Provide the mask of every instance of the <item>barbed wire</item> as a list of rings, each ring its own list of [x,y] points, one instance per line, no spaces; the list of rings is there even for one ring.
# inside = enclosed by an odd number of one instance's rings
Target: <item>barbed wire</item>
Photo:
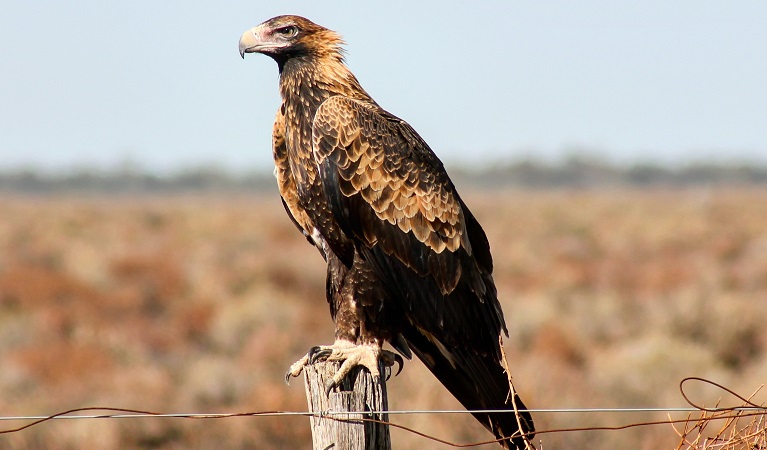
[[[509,409],[447,410],[394,410],[334,411],[315,412],[305,411],[266,411],[231,413],[164,413],[142,412],[114,414],[68,415],[76,412],[83,411],[114,410],[122,412],[131,411],[120,408],[96,407],[83,407],[52,415],[22,416],[0,416],[0,421],[12,421],[54,419],[123,419],[146,418],[179,418],[212,419],[247,416],[304,416],[325,417],[339,415],[377,415],[386,414],[390,415],[449,414],[502,414],[515,412]],[[540,413],[616,413],[667,412],[698,412],[707,411],[714,412],[723,410],[703,409],[688,407],[649,407],[645,408],[562,408],[540,409],[520,409],[519,412]],[[758,411],[767,412],[767,407],[758,407],[749,406],[728,408],[723,411]]]
[[[221,419],[239,417],[267,417],[290,416],[321,417],[346,422],[370,422],[383,424],[409,432],[430,440],[458,448],[468,448],[497,442],[504,439],[499,439],[463,444],[447,441],[400,424],[364,416],[375,414],[402,415],[421,414],[463,414],[486,413],[517,413],[513,410],[502,409],[462,410],[401,410],[340,412],[328,411],[319,412],[299,411],[264,411],[229,413],[163,413],[133,409],[97,406],[76,408],[46,416],[0,416],[0,421],[25,421],[32,420],[32,422],[16,428],[0,430],[0,434],[7,434],[19,432],[51,420],[68,419],[120,419],[153,418],[212,419]],[[611,408],[567,408],[518,410],[517,412],[544,413],[601,413],[684,412],[731,413],[716,415],[715,420],[720,420],[756,416],[767,414],[767,407],[754,403],[721,384],[699,377],[687,377],[680,382],[679,387],[680,393],[689,406],[685,407]],[[685,390],[685,383],[696,381],[714,386],[742,401],[742,406],[708,408],[691,401]],[[598,426],[536,430],[535,435],[571,432],[594,431],[614,431],[647,426],[688,423],[691,419],[673,419],[669,416],[669,420],[647,421],[614,426]],[[107,411],[115,414],[73,414],[88,411]],[[348,418],[349,415],[362,415],[363,417]]]

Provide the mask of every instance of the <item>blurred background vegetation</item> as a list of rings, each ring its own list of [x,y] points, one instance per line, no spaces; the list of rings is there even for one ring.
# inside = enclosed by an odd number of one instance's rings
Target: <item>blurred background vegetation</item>
[[[333,329],[324,297],[324,264],[318,253],[301,238],[285,215],[270,174],[234,175],[204,168],[161,177],[128,167],[111,172],[85,171],[57,174],[28,171],[0,175],[0,414],[7,416],[48,414],[71,408],[96,405],[170,412],[235,412],[306,409],[300,380],[287,387],[282,380],[287,366],[311,346],[332,341]],[[767,379],[767,171],[764,167],[711,165],[618,167],[587,159],[573,158],[552,166],[527,160],[486,171],[451,171],[466,201],[487,231],[495,261],[495,276],[510,332],[505,344],[517,388],[532,408],[661,407],[685,406],[677,385],[686,376],[708,377],[748,396]],[[308,418],[244,418],[220,420],[147,419],[55,421],[15,434],[0,435],[0,447],[14,449],[309,448]],[[674,448],[680,440],[669,425],[618,431],[541,434],[542,448]],[[417,360],[389,383],[391,409],[448,409],[461,408]],[[395,422],[459,443],[486,440],[488,433],[467,415],[395,416]],[[538,429],[616,425],[667,418],[666,413],[604,414],[536,414]],[[689,393],[701,403],[730,405],[738,401],[703,385],[691,385]],[[446,448],[399,430],[393,430],[394,449]],[[3,422],[2,428],[18,426],[20,422]],[[763,404],[764,392],[753,400]]]
[[[722,162],[700,161],[673,165],[647,162],[627,165],[615,164],[602,158],[580,154],[574,154],[555,162],[527,159],[481,165],[453,167],[447,165],[455,184],[472,187],[496,189],[512,187],[545,189],[550,188],[576,188],[600,186],[621,187],[668,187],[754,185],[767,184],[767,165],[754,162]],[[266,190],[277,192],[271,173],[255,170],[237,173],[217,166],[188,167],[179,171],[158,175],[131,161],[126,161],[111,169],[99,169],[84,167],[67,170],[47,171],[34,168],[0,170],[0,192],[32,193],[97,192],[120,194],[143,193],[238,191],[250,192]]]

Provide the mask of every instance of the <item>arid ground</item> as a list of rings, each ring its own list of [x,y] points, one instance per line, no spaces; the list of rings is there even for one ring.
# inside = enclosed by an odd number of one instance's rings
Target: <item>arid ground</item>
[[[110,197],[106,196],[0,197],[0,416],[44,415],[82,406],[107,406],[166,412],[241,412],[275,410],[303,411],[306,407],[301,379],[287,387],[282,378],[287,366],[313,345],[332,342],[333,328],[324,297],[324,261],[290,224],[276,195]],[[495,275],[510,334],[504,343],[517,388],[530,408],[686,407],[677,385],[686,376],[707,377],[748,396],[767,380],[767,188],[693,188],[662,190],[521,190],[464,192],[464,197],[488,233],[495,261]],[[107,449],[310,448],[309,420],[301,417],[221,419],[107,419],[50,421],[17,433],[0,435],[0,449]],[[619,431],[564,432],[538,435],[543,449],[674,449],[680,439],[667,424]],[[417,360],[388,382],[391,409],[451,409],[460,407]],[[392,421],[449,441],[467,443],[489,439],[490,435],[467,414],[393,416]],[[536,413],[538,430],[617,425],[668,418],[666,413],[567,413]],[[687,392],[700,403],[730,405],[739,400],[699,384],[691,384]],[[392,438],[396,449],[450,448],[394,428]],[[5,421],[0,429],[14,428],[26,422]],[[764,404],[767,394],[761,391],[754,400]]]

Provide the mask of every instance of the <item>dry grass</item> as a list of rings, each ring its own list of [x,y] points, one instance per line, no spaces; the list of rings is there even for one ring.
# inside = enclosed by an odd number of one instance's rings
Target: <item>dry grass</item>
[[[693,379],[684,379],[680,386],[681,393],[689,404],[698,409],[698,414],[689,413],[685,420],[676,420],[672,425],[680,440],[676,450],[757,450],[767,448],[767,406],[755,404],[752,400],[765,385],[761,385],[753,394],[746,398],[726,387],[709,380]],[[741,403],[731,406],[723,406],[720,399],[713,407],[698,404],[687,397],[684,386],[691,381],[700,382],[718,388]]]
[[[767,448],[767,417],[764,413],[758,414],[736,411],[734,412],[711,413],[703,412],[697,419],[691,419],[685,423],[682,429],[675,429],[681,440],[676,450],[759,450]]]
[[[177,412],[217,412],[306,409],[302,387],[285,385],[281,378],[288,364],[313,345],[332,341],[332,327],[324,297],[324,267],[320,257],[291,226],[277,198],[191,197],[126,199],[100,198],[0,198],[0,414],[5,415],[45,414],[80,406],[98,405]],[[584,191],[475,193],[464,196],[489,235],[496,264],[496,277],[511,336],[505,344],[515,383],[527,404],[536,408],[680,406],[678,380],[691,375],[711,378],[740,392],[751,392],[767,379],[767,190],[693,190],[659,191]],[[296,448],[310,445],[307,418],[239,418],[223,420],[149,419],[100,421],[59,421],[0,438],[0,447],[13,449],[140,448]],[[641,449],[674,448],[680,440],[669,425],[622,431],[542,434],[543,448]],[[392,409],[451,409],[459,406],[419,362],[412,362],[388,385]],[[485,440],[489,436],[470,416],[395,416],[398,422],[458,443]],[[664,414],[537,414],[539,429],[621,424],[666,418]],[[393,429],[394,446],[412,450],[433,444]],[[689,394],[711,405],[723,393],[693,386]],[[702,439],[686,433],[690,443],[717,436],[718,427],[697,428]],[[729,430],[748,428],[744,417]]]
[[[709,412],[703,411],[694,419],[691,414],[681,429],[674,425],[674,429],[680,437],[680,442],[676,450],[761,450],[767,448],[767,414],[763,409],[758,412],[751,410],[731,410]]]

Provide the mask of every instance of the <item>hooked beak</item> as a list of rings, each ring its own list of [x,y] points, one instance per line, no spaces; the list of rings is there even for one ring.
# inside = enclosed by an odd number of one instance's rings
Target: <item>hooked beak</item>
[[[239,41],[239,50],[240,56],[244,59],[245,53],[259,52],[259,47],[261,43],[261,39],[259,33],[258,34],[259,28],[258,26],[245,31],[242,35]]]
[[[244,60],[244,53],[261,53],[268,54],[272,51],[276,51],[281,48],[281,44],[269,39],[269,32],[264,30],[264,23],[248,30],[242,34],[239,43],[239,53]]]

